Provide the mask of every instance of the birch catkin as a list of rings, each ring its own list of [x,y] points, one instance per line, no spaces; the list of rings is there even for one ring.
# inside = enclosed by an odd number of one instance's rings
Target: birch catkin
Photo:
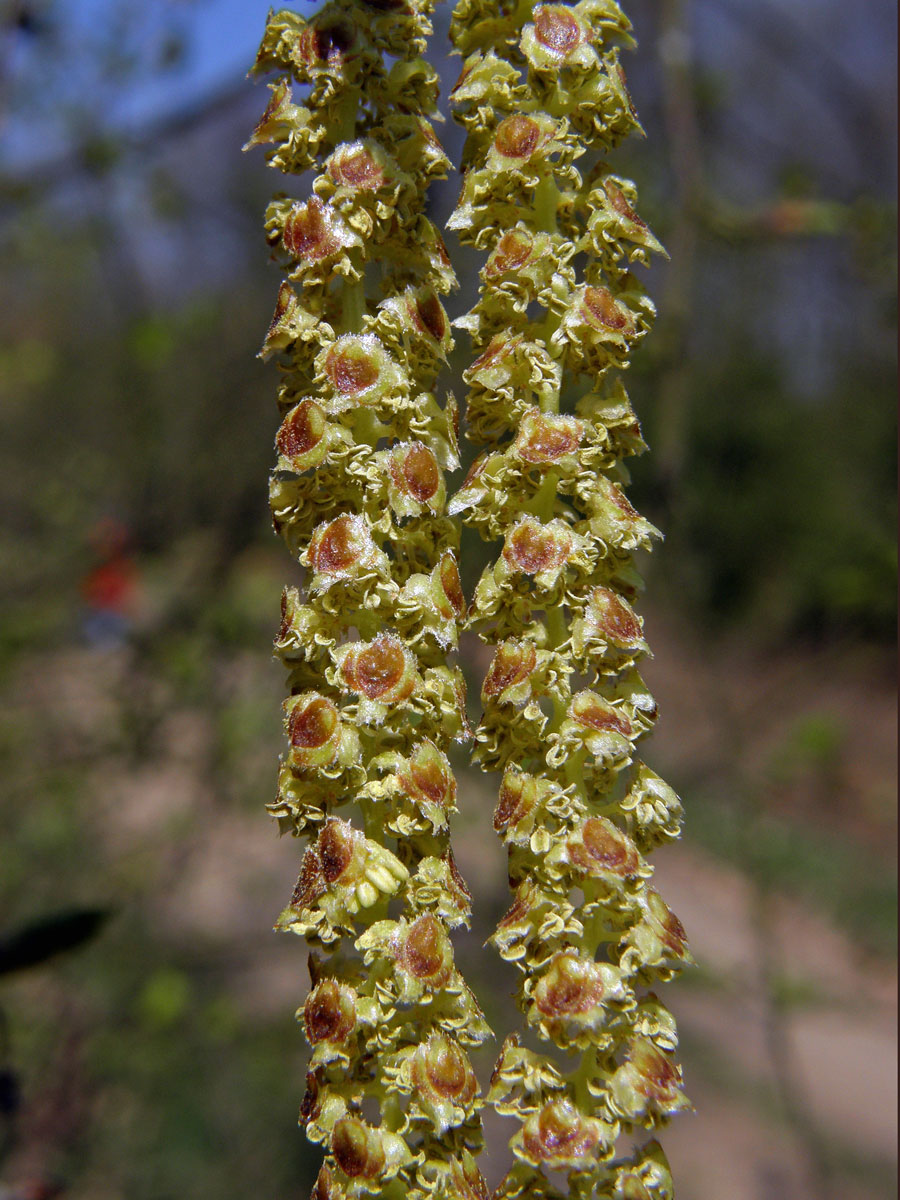
[[[468,923],[471,899],[450,851],[448,821],[455,808],[456,784],[445,752],[451,740],[469,740],[461,671],[447,662],[465,608],[456,559],[457,525],[447,517],[444,471],[458,466],[454,404],[438,405],[434,381],[453,341],[440,297],[456,284],[441,236],[424,214],[426,189],[449,165],[432,129],[438,77],[424,59],[431,0],[336,0],[308,20],[286,10],[270,16],[254,71],[279,73],[268,106],[248,145],[270,144],[269,162],[288,175],[317,171],[308,198],[275,197],[266,216],[267,240],[287,271],[262,354],[279,356],[281,423],[270,496],[274,525],[305,570],[304,588],[286,588],[276,652],[290,673],[284,720],[287,740],[273,811],[283,829],[308,840],[297,885],[277,924],[309,941],[311,989],[299,1014],[312,1050],[300,1123],[327,1152],[313,1195],[319,1200],[367,1196],[484,1200],[488,1192],[473,1159],[481,1144],[478,1088],[466,1049],[490,1034],[473,996],[455,968],[450,930]]]
[[[450,99],[467,133],[462,191],[448,227],[487,254],[478,303],[457,325],[468,330],[478,355],[466,374],[468,435],[485,447],[449,510],[502,548],[478,583],[469,622],[495,649],[484,683],[475,757],[485,769],[503,772],[493,826],[508,847],[513,904],[491,940],[522,971],[518,1000],[535,1050],[517,1032],[506,1037],[488,1100],[519,1123],[511,1143],[516,1162],[495,1193],[496,1200],[605,1196],[631,1199],[673,1197],[670,1171],[658,1142],[650,1141],[626,1160],[615,1158],[619,1135],[654,1128],[689,1106],[673,1054],[677,1044],[674,1020],[650,988],[690,960],[682,925],[650,884],[649,851],[679,834],[682,808],[677,796],[637,755],[638,744],[656,720],[656,706],[636,667],[649,650],[633,604],[642,586],[631,556],[657,533],[627,502],[625,458],[646,449],[620,375],[651,323],[655,309],[629,268],[663,249],[635,211],[635,188],[609,168],[605,154],[639,126],[619,60],[619,48],[631,44],[628,21],[613,0],[583,0],[575,6],[459,0],[450,30],[465,67]]]

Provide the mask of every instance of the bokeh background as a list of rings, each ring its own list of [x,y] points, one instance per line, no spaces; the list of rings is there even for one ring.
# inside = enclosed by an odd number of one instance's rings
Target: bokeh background
[[[262,208],[281,180],[240,148],[268,96],[244,80],[267,14],[261,0],[0,0],[0,598],[0,1198],[90,1200],[301,1200],[317,1165],[294,1121],[303,1089],[305,1045],[292,1013],[307,989],[303,945],[269,930],[295,880],[299,851],[266,817],[280,745],[281,673],[269,656],[281,588],[296,572],[268,527],[265,479],[273,457],[275,371],[255,358],[279,285],[261,233]],[[618,168],[640,184],[643,211],[673,256],[647,277],[661,316],[631,369],[630,389],[653,452],[635,464],[632,498],[667,537],[647,563],[646,629],[656,655],[646,671],[663,713],[648,759],[686,799],[686,840],[657,854],[659,886],[684,921],[700,964],[666,995],[680,1022],[686,1079],[697,1110],[664,1135],[683,1200],[872,1200],[895,1195],[895,705],[894,670],[896,11],[890,0],[634,0],[628,7],[641,43],[628,77],[649,138],[617,152]],[[454,836],[479,916],[458,957],[496,1029],[508,1028],[511,976],[481,942],[507,904],[502,850],[485,836],[495,785],[460,762],[462,808]],[[470,638],[462,655],[475,707],[485,658]],[[452,316],[470,304],[479,262],[466,254]],[[503,1173],[505,1129],[490,1122],[490,1180]],[[485,558],[476,542],[463,555],[470,589]],[[451,210],[456,179],[433,196],[436,221]],[[455,153],[460,135],[449,121],[441,136]],[[469,353],[461,335],[453,374]],[[449,84],[459,63],[438,63]]]

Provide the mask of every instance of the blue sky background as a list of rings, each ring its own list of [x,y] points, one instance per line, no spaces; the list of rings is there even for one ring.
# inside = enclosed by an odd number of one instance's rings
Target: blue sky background
[[[76,214],[104,208],[142,270],[148,297],[161,303],[228,279],[258,248],[229,212],[223,193],[236,184],[259,197],[258,212],[269,187],[303,188],[303,181],[275,181],[262,166],[262,152],[241,156],[237,150],[265,102],[265,87],[245,80],[270,9],[265,0],[175,0],[146,4],[123,0],[29,0],[46,25],[41,37],[7,29],[0,42],[0,172],[26,180],[83,151],[78,148],[110,134],[140,135],[166,119],[223,98],[222,121],[182,148],[169,173],[199,216],[199,223],[161,224],[148,199],[147,178],[168,147],[127,147],[113,175],[73,171],[48,193],[58,210]],[[798,181],[819,199],[850,204],[867,195],[893,201],[896,177],[896,6],[889,0],[876,0],[851,10],[840,0],[691,0],[690,45],[698,88],[708,101],[703,121],[703,167],[710,192],[739,211],[752,213]],[[819,240],[761,248],[756,269],[742,267],[740,289],[753,288],[754,298],[735,295],[736,279],[722,246],[702,283],[702,299],[720,318],[709,329],[741,325],[762,345],[776,348],[800,398],[812,399],[829,385],[850,328],[865,329],[871,296],[851,279],[844,245]],[[640,49],[627,60],[630,86],[650,137],[629,149],[626,168],[642,183],[642,194],[662,217],[675,210],[660,99],[660,57],[667,52],[656,32],[657,0],[630,0],[626,8],[634,23]],[[443,190],[434,188],[435,216],[446,217],[457,185],[452,178]],[[444,77],[444,98],[460,66],[443,52],[434,61]],[[458,153],[462,132],[450,121],[439,131],[452,158]],[[451,4],[437,8],[435,50],[443,48]],[[656,196],[642,182],[651,173],[656,179]],[[313,12],[318,5],[299,3],[298,11]]]
[[[0,151],[16,164],[47,158],[67,136],[53,119],[54,112],[70,116],[72,106],[93,109],[97,120],[132,126],[194,103],[239,79],[248,70],[270,6],[261,0],[170,0],[139,6],[123,0],[68,0],[50,13],[56,48],[43,62],[34,58],[30,38],[7,33],[1,64],[13,82],[14,106],[0,130]],[[696,57],[727,92],[741,94],[744,121],[766,142],[775,124],[785,125],[788,138],[802,148],[804,131],[813,151],[821,145],[818,130],[829,142],[836,174],[851,174],[856,155],[840,125],[841,75],[880,112],[890,112],[896,92],[896,6],[885,0],[851,8],[834,0],[724,0],[694,0],[692,30]],[[105,55],[116,38],[124,39],[138,68],[130,77],[120,62],[107,71]],[[186,55],[176,67],[160,72],[158,66],[170,34],[182,37]],[[640,37],[653,7],[647,0],[637,0],[628,6]],[[449,4],[438,7],[437,22],[446,22]],[[749,14],[763,35],[753,36],[746,19]],[[300,3],[298,11],[313,11],[317,5]],[[43,11],[39,0],[33,0],[36,13]]]

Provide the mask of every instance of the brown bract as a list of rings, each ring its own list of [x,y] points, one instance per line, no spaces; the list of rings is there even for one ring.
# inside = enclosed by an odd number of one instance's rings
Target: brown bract
[[[375,547],[364,518],[355,514],[341,516],[332,521],[318,526],[313,532],[307,553],[310,566],[317,574],[336,577],[347,576],[355,567],[366,565],[372,561],[375,553]]]
[[[332,738],[340,723],[338,711],[332,702],[322,696],[313,696],[307,702],[298,704],[292,709],[288,721],[288,735],[291,746],[299,750],[318,749],[327,744]]]
[[[535,1162],[545,1162],[551,1165],[565,1165],[591,1161],[595,1158],[601,1142],[601,1130],[597,1122],[584,1118],[569,1101],[561,1101],[545,1105],[539,1112],[529,1117],[524,1126],[522,1133],[523,1146],[529,1158]]]
[[[589,691],[584,691],[577,694],[573,699],[569,710],[571,718],[584,728],[600,732],[608,731],[618,733],[627,738],[632,736],[633,731],[631,723],[626,716],[597,694]]]
[[[458,1045],[442,1034],[432,1034],[427,1043],[420,1044],[413,1057],[411,1065],[411,1079],[418,1093],[433,1101],[450,1101],[464,1107],[471,1103],[477,1091],[477,1081],[468,1057]]]
[[[326,1163],[322,1165],[311,1195],[310,1200],[344,1200],[345,1194],[343,1187],[336,1182],[332,1170]]]
[[[335,184],[358,191],[375,191],[385,182],[385,171],[376,159],[371,149],[362,141],[340,145],[327,161],[326,169],[329,176]]]
[[[605,180],[603,186],[611,205],[615,212],[629,223],[643,230],[647,230],[647,225],[631,206],[621,188],[613,180]]]
[[[467,372],[474,372],[487,366],[502,356],[514,341],[521,341],[521,338],[513,339],[508,339],[498,334],[489,343],[483,352],[474,360]],[[468,477],[463,486],[468,483]],[[475,465],[473,462],[473,470]]]
[[[630,522],[640,520],[640,515],[637,510],[633,507],[621,487],[614,482],[610,481],[606,490],[606,494],[621,515]]]
[[[683,958],[688,949],[688,940],[683,924],[655,889],[647,888],[647,905],[651,922],[666,949],[676,958]]]
[[[543,902],[543,897],[536,885],[531,880],[526,880],[517,889],[513,903],[498,923],[498,930],[508,929],[521,923],[533,913],[539,904]]]
[[[635,1038],[629,1044],[623,1065],[616,1074],[625,1082],[650,1106],[664,1112],[686,1107],[687,1103],[682,1090],[682,1080],[680,1071],[672,1059],[646,1038]]]
[[[305,204],[294,205],[285,220],[282,240],[285,248],[292,257],[308,263],[316,263],[338,251],[345,244],[338,227],[339,219],[332,209],[313,195]]]
[[[324,67],[338,69],[360,50],[356,31],[349,21],[339,16],[325,12],[313,18],[302,32],[297,43],[297,59],[307,68]]]
[[[511,691],[528,680],[537,663],[537,651],[534,644],[528,641],[518,642],[511,639],[499,644],[482,686],[482,698],[485,703],[490,702],[500,703],[507,702]]]
[[[382,373],[384,355],[378,339],[370,335],[346,335],[329,347],[324,356],[324,374],[337,393],[346,398],[361,399],[378,381]]]
[[[581,42],[581,30],[577,21],[565,7],[554,5],[545,5],[534,9],[534,29],[537,40],[548,50],[563,58]]]
[[[315,457],[315,452],[324,438],[327,427],[327,420],[321,407],[312,399],[304,399],[287,414],[276,436],[276,446],[280,454],[295,463],[299,469],[305,468],[309,460]]]
[[[556,955],[551,961],[546,972],[537,983],[533,994],[535,1006],[544,1017],[555,1018],[584,1014],[602,1003],[605,991],[602,975],[596,963],[581,957],[575,952],[566,951]]]
[[[567,562],[573,548],[573,536],[559,521],[546,526],[531,517],[525,517],[507,535],[502,553],[505,561],[510,569],[532,575],[560,568]]]
[[[632,647],[641,640],[642,632],[640,621],[629,605],[619,596],[609,588],[599,587],[592,591],[585,609],[585,621],[589,632],[602,634],[615,644],[623,648]]]
[[[489,453],[485,451],[480,454],[473,462],[468,470],[460,490],[462,492],[471,487],[478,479],[484,471],[488,463],[489,457]]]
[[[501,785],[498,802],[493,817],[494,829],[499,833],[518,824],[526,818],[536,805],[538,794],[537,782],[532,776],[525,774],[510,765],[505,772]]]
[[[416,678],[411,656],[400,639],[392,634],[386,633],[380,635],[370,643],[358,643],[347,650],[341,666],[341,676],[347,686],[367,699],[384,703],[398,703],[407,698],[413,692]]]
[[[302,909],[309,908],[324,892],[325,886],[321,868],[321,862],[314,848],[308,848],[304,854],[298,879],[291,897],[291,906]]]
[[[569,860],[576,868],[593,875],[612,875],[623,879],[632,877],[639,871],[640,857],[631,839],[605,818],[592,818],[586,820],[576,836],[567,842]]]
[[[377,1131],[358,1118],[347,1115],[335,1124],[331,1142],[331,1151],[340,1169],[351,1178],[375,1179],[383,1172],[386,1160],[381,1138]]]
[[[300,1105],[299,1120],[300,1125],[307,1125],[314,1121],[321,1115],[324,1096],[319,1072],[306,1072],[306,1090]]]
[[[634,320],[625,306],[616,301],[610,290],[604,287],[596,287],[586,286],[584,292],[580,308],[580,312],[584,320],[595,328],[622,334],[628,334],[634,331]]]
[[[497,243],[485,266],[485,272],[488,277],[495,277],[517,269],[525,264],[531,256],[533,247],[533,239],[528,231],[516,229],[505,232]]]
[[[304,1024],[307,1038],[314,1045],[324,1041],[335,1042],[344,1042],[356,1028],[356,1012],[353,990],[333,979],[327,978],[320,981],[308,995],[303,1011]]]
[[[471,913],[472,895],[457,865],[452,849],[448,849],[443,860],[446,864],[448,869],[447,890],[458,911],[468,917]]]
[[[437,574],[443,596],[436,597],[441,615],[448,620],[452,619],[459,620],[465,615],[466,603],[456,558],[450,550],[442,552],[437,568]]]
[[[390,470],[392,482],[398,491],[407,495],[420,504],[426,504],[433,500],[439,490],[442,480],[441,472],[434,454],[423,444],[416,442],[396,447],[392,451],[390,461]]]
[[[322,872],[325,882],[330,885],[339,882],[351,863],[356,845],[360,836],[347,822],[332,819],[327,822],[318,837],[316,847],[322,866]]]
[[[330,764],[337,755],[341,740],[341,719],[336,706],[327,698],[311,691],[289,699],[287,703],[287,730],[289,745],[289,756],[291,764],[302,769],[320,767]]]
[[[411,755],[405,768],[400,771],[400,782],[409,795],[414,799],[425,799],[447,810],[451,810],[456,798],[456,782],[447,759],[432,742],[426,741],[419,745]]]
[[[677,1069],[668,1057],[649,1043],[643,1041],[638,1048],[632,1051],[629,1057],[632,1064],[638,1069],[639,1080],[636,1086],[643,1094],[663,1105],[674,1100],[679,1089],[680,1081]]]
[[[365,837],[348,822],[332,817],[323,826],[315,843],[305,852],[298,881],[291,900],[292,907],[303,909],[310,908],[328,889],[343,886],[355,887],[363,876],[366,860]]]
[[[491,1194],[487,1184],[470,1155],[466,1154],[462,1163],[455,1159],[451,1165],[452,1194],[453,1200],[490,1200]]]
[[[576,450],[581,442],[584,430],[583,423],[569,416],[544,415],[536,411],[525,413],[516,437],[515,448],[520,458],[531,464],[549,464]]]
[[[440,989],[448,982],[453,972],[453,955],[449,939],[441,922],[429,912],[419,917],[407,930],[399,949],[398,964],[410,975],[433,989]]]
[[[524,114],[514,114],[501,121],[494,136],[493,145],[499,154],[506,158],[524,160],[529,158],[541,143],[542,131],[538,122]]]
[[[636,127],[640,129],[638,114],[629,90],[625,71],[617,57],[607,62],[607,70],[610,76],[618,85],[621,94],[625,102],[628,114]]]
[[[425,334],[438,344],[443,345],[449,333],[449,326],[446,315],[436,293],[430,288],[419,289],[407,297],[407,310],[413,324],[421,333]]]

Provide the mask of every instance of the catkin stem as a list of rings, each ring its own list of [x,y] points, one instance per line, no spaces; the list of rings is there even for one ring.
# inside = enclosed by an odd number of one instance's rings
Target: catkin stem
[[[618,60],[618,47],[630,45],[629,22],[613,0],[498,8],[487,0],[458,0],[450,31],[466,63],[453,97],[468,135],[460,200],[448,223],[464,241],[487,250],[479,300],[464,321],[474,340],[475,360],[467,373],[469,437],[485,446],[478,468],[456,502],[465,520],[489,539],[503,539],[476,588],[469,624],[496,649],[483,685],[477,756],[484,768],[504,771],[494,823],[508,850],[513,903],[491,940],[524,973],[520,997],[529,1049],[518,1032],[505,1041],[489,1098],[520,1125],[510,1144],[517,1161],[493,1195],[498,1200],[563,1195],[544,1172],[569,1174],[569,1196],[638,1196],[672,1200],[672,1178],[660,1148],[653,1141],[628,1160],[614,1160],[615,1141],[623,1129],[654,1126],[689,1106],[681,1087],[673,1019],[645,986],[669,977],[690,958],[681,925],[649,883],[648,851],[678,834],[682,806],[675,794],[637,758],[636,747],[656,715],[636,665],[647,650],[640,621],[630,606],[640,586],[630,555],[656,532],[632,508],[621,489],[622,459],[645,448],[619,374],[652,320],[654,309],[627,266],[663,249],[632,208],[635,189],[600,162],[586,180],[575,165],[587,149],[607,151],[638,126]],[[574,1072],[555,1050],[580,1057]]]
[[[307,842],[296,887],[276,926],[307,939],[312,987],[299,1014],[311,1049],[300,1122],[326,1153],[314,1191],[317,1200],[478,1200],[485,1188],[473,1156],[481,1149],[480,1096],[467,1048],[486,1040],[491,1031],[455,965],[451,931],[469,921],[471,899],[451,855],[449,821],[456,808],[456,784],[446,751],[452,742],[469,740],[462,673],[451,658],[465,606],[457,561],[458,531],[446,513],[446,472],[459,466],[454,415],[435,395],[436,378],[454,343],[440,297],[457,285],[445,246],[426,214],[426,187],[450,167],[432,130],[439,76],[422,56],[431,30],[431,0],[412,0],[399,9],[366,0],[330,0],[309,19],[288,10],[270,13],[255,69],[279,71],[266,112],[248,144],[271,144],[269,163],[288,174],[316,173],[307,200],[274,199],[266,214],[267,241],[284,260],[286,275],[262,353],[280,359],[278,456],[269,487],[273,522],[304,570],[303,588],[285,588],[276,652],[289,672],[285,717],[286,744],[272,810],[282,827]],[[382,302],[367,295],[366,281],[378,274]],[[292,83],[303,85],[302,103],[294,103]]]

